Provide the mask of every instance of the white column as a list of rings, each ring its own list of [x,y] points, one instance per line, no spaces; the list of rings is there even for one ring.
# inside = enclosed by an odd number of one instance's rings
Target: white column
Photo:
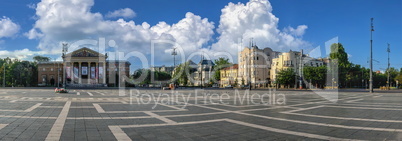
[[[74,62],[72,62],[71,67],[72,65],[71,71],[72,69],[72,73],[70,74],[72,74],[71,79],[72,84],[74,84]]]
[[[79,63],[78,74],[79,84],[83,84],[82,83],[81,75],[82,71],[81,68],[82,70],[81,65],[82,62],[77,62]]]
[[[103,62],[103,84],[106,84],[106,70],[107,70],[105,66],[106,66],[106,62]]]
[[[88,74],[87,72],[88,75],[87,76],[88,84],[91,84],[91,78],[90,77],[91,73],[90,68],[91,64],[90,63],[92,62],[88,62],[88,67],[86,68],[90,70],[87,70]]]
[[[99,69],[98,66],[98,62],[95,62],[95,76],[96,84],[98,84],[99,74],[98,76],[99,71],[98,73]],[[97,70],[98,70],[98,71],[97,72]]]

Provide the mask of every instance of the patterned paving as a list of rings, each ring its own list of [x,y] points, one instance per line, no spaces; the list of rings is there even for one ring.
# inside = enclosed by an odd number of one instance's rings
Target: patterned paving
[[[368,94],[364,92],[340,91],[337,103],[330,102],[310,91],[273,91],[253,90],[248,93],[242,90],[237,91],[231,90],[180,90],[176,91],[148,90],[131,90],[103,89],[85,90],[81,89],[71,90],[69,94],[55,94],[51,89],[0,89],[0,140],[7,140],[159,140],[311,140],[402,140],[402,94],[397,92]],[[248,97],[243,97],[246,93]]]

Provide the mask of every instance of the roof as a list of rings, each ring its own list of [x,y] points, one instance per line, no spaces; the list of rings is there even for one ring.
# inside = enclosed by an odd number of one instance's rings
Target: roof
[[[64,62],[60,61],[50,61],[46,62],[38,62],[38,64],[61,64]]]
[[[214,61],[208,60],[201,60],[198,65],[213,65],[211,66],[216,65],[212,62]]]
[[[234,69],[238,69],[238,64],[235,64],[229,67],[224,68],[221,70],[229,70]]]
[[[195,63],[191,60],[187,61],[189,62],[189,65],[198,65]]]
[[[83,47],[81,48],[66,54],[66,56],[77,57],[94,57],[105,56],[105,55],[100,53],[96,51],[86,47]]]

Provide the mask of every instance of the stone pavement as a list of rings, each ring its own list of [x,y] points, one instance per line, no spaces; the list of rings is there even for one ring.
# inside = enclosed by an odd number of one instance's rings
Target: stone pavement
[[[339,92],[337,103],[331,102],[310,91],[280,91],[254,90],[247,92],[243,90],[180,90],[176,91],[164,90],[117,90],[112,89],[70,90],[70,94],[55,94],[53,90],[47,89],[0,89],[0,140],[122,140],[274,140],[402,140],[402,93],[381,93],[369,94],[365,92]]]

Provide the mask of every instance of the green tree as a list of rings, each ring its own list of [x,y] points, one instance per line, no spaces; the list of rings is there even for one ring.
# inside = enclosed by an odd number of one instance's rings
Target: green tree
[[[345,86],[347,81],[347,75],[348,71],[351,66],[351,64],[348,59],[348,55],[345,50],[345,49],[341,43],[335,43],[331,45],[330,50],[331,48],[330,58],[333,64],[336,65],[338,70],[337,70],[331,70],[331,72],[336,73],[338,73],[339,84]],[[334,68],[336,69],[336,67]]]
[[[287,86],[289,88],[291,84],[293,84],[295,81],[295,77],[296,75],[293,69],[291,68],[286,68],[288,69],[283,69],[278,72],[277,77],[277,83],[282,84],[280,85]]]
[[[304,67],[303,69],[303,73],[304,79],[308,81],[314,85],[315,87],[320,88],[324,87],[324,86],[326,79],[327,71],[327,67],[325,66],[320,66],[318,67]]]
[[[213,77],[212,77],[215,82],[218,81],[220,81],[220,70],[226,67],[230,67],[232,65],[229,61],[229,59],[220,57],[221,58],[219,58],[215,60],[214,61],[215,64],[214,69],[215,73],[214,71]]]
[[[399,86],[396,87],[399,87],[400,86],[400,83],[402,83],[402,74],[397,75],[395,78],[394,77],[395,81],[398,81],[398,84]]]
[[[189,62],[186,62],[179,65],[179,66],[175,68],[173,75],[172,80],[173,81],[176,83],[178,83],[184,86],[187,86],[188,84],[188,79],[189,81],[188,77],[189,77],[188,75],[193,73],[197,70],[195,68],[191,68]]]
[[[49,62],[50,60],[50,58],[48,57],[37,55],[38,56],[34,56],[33,59],[34,61],[39,62]]]
[[[0,68],[1,76],[0,74],[1,81],[1,85],[3,85],[3,80],[4,76],[3,76],[5,73],[5,77],[6,85],[7,87],[14,86],[24,87],[31,86],[36,86],[37,84],[37,74],[38,76],[37,68],[37,64],[34,62],[26,61],[22,61],[17,59],[3,58],[5,59],[0,59]]]

